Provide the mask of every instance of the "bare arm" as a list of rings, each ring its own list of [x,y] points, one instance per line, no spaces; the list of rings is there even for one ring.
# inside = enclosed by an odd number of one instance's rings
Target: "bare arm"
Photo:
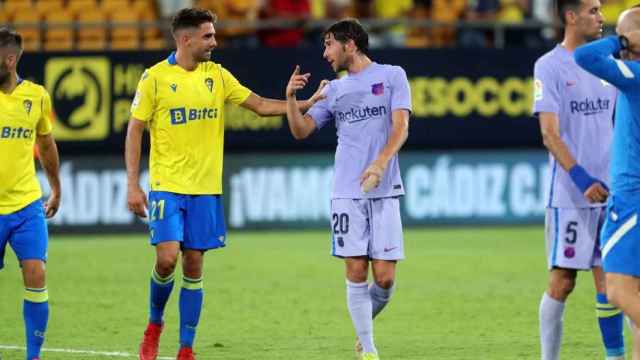
[[[367,192],[378,185],[387,167],[389,162],[399,151],[406,141],[408,136],[409,120],[410,115],[408,110],[400,109],[402,110],[394,110],[392,114],[392,130],[387,143],[376,159],[363,173],[360,180],[364,192]]]
[[[139,183],[139,171],[141,152],[142,137],[145,127],[145,122],[131,118],[128,126],[125,145],[125,160],[127,172],[128,191],[127,196],[129,210],[133,212],[138,216],[144,218],[146,217],[147,200],[146,196]]]
[[[296,98],[296,91],[304,87],[305,83],[298,75],[299,73],[299,66],[296,66],[296,68],[290,79],[286,89],[286,114],[290,130],[295,139],[299,140],[307,138],[316,128],[316,125],[313,119],[308,114],[303,116],[297,101]],[[324,80],[316,93],[320,93],[321,89],[328,83]]]
[[[544,145],[562,167],[565,171],[569,172],[575,182],[574,176],[571,172],[576,167],[577,162],[560,135],[558,114],[546,112],[539,113],[540,126]],[[605,201],[608,195],[608,190],[599,182],[593,182],[584,192],[585,197],[591,202],[600,202]]]
[[[41,165],[45,172],[51,191],[49,198],[45,205],[45,213],[47,218],[53,217],[59,208],[61,195],[61,184],[59,176],[59,169],[60,165],[59,156],[56,143],[51,133],[46,135],[38,135],[36,140],[39,153],[39,158]]]
[[[247,99],[240,105],[261,116],[280,115],[287,115],[288,99],[284,101],[260,97],[261,96],[251,93]],[[305,112],[318,101],[324,98],[321,92],[325,82],[323,81],[313,95],[307,100],[301,101],[293,100],[294,102],[301,112]],[[296,69],[292,75],[290,81],[295,80],[301,86],[295,90],[303,89],[309,81],[310,73],[302,74],[299,73],[299,66],[296,66]]]
[[[558,114],[546,112],[539,113],[540,126],[544,145],[549,151],[567,173],[577,162],[560,136],[559,121]]]

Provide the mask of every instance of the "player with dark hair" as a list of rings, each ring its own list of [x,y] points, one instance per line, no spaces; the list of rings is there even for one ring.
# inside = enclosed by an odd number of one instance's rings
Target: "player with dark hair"
[[[48,294],[45,279],[45,263],[47,259],[48,232],[45,218],[52,218],[59,208],[61,193],[59,174],[59,159],[56,144],[52,135],[52,110],[50,96],[43,87],[21,78],[17,75],[17,66],[22,54],[22,40],[20,35],[6,28],[0,28],[0,163],[2,167],[0,174],[0,270],[3,266],[3,260],[7,243],[12,247],[20,263],[25,288],[23,305],[26,339],[26,360],[39,359],[41,349],[45,336],[49,314]],[[38,146],[40,163],[46,174],[51,191],[49,199],[43,204],[41,200],[42,194],[36,174],[33,153],[34,143]]]
[[[326,98],[317,102],[305,115],[296,102],[296,91],[306,84],[295,77],[299,70],[297,66],[286,89],[288,123],[295,139],[303,139],[330,122],[334,122],[337,129],[338,141],[335,157],[334,187],[331,201],[332,215],[332,255],[344,259],[346,270],[347,304],[358,339],[356,346],[359,360],[379,359],[373,336],[373,320],[388,303],[394,290],[396,262],[404,258],[403,234],[400,213],[399,197],[405,193],[399,170],[398,152],[406,140],[411,109],[411,94],[405,71],[401,67],[375,63],[368,57],[368,34],[356,20],[343,20],[332,25],[324,33],[324,57],[336,73],[346,71],[346,76],[328,83],[323,90]],[[373,283],[368,283],[369,266],[373,274]]]
[[[557,0],[556,10],[564,26],[564,39],[560,44],[537,60],[534,67],[534,97],[533,112],[538,117],[545,147],[549,150],[549,160],[552,171],[546,213],[546,228],[545,235],[549,276],[548,285],[539,305],[539,316],[541,355],[542,360],[558,360],[562,340],[565,303],[575,286],[578,270],[592,270],[596,294],[596,312],[607,360],[624,360],[623,317],[621,311],[608,302],[600,251],[600,232],[604,219],[604,203],[609,195],[607,185],[609,178],[607,170],[610,160],[610,149],[613,131],[613,115],[617,92],[614,87],[581,69],[574,61],[573,52],[577,47],[601,37],[604,20],[600,11],[601,5],[599,0]]]
[[[188,8],[178,12],[172,21],[172,32],[178,49],[166,59],[146,70],[142,76],[132,106],[132,114],[128,129],[125,154],[128,174],[128,207],[139,216],[144,218],[149,204],[150,241],[156,248],[156,262],[150,279],[150,318],[139,353],[141,360],[157,359],[159,339],[163,326],[163,313],[174,284],[174,271],[180,252],[182,256],[183,279],[179,302],[180,320],[180,347],[177,359],[185,360],[194,359],[192,347],[203,301],[202,271],[204,254],[207,250],[224,247],[226,232],[223,216],[222,177],[225,101],[240,105],[260,115],[282,115],[286,113],[286,102],[259,97],[241,84],[232,74],[219,64],[210,61],[211,53],[216,46],[214,23],[216,17],[206,9]],[[149,130],[151,139],[150,160],[150,191],[148,201],[139,183],[139,167],[142,135],[146,126]],[[303,108],[309,108],[321,95],[317,91],[310,100],[298,103]],[[294,77],[306,85],[310,74],[298,75]]]

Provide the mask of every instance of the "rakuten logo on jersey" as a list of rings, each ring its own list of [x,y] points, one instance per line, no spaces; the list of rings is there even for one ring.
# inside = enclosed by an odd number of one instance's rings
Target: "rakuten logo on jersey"
[[[1,128],[0,135],[0,139],[32,139],[34,130],[29,129],[20,127],[14,128],[6,126]]]
[[[577,113],[585,115],[592,115],[600,113],[604,111],[609,110],[611,101],[608,99],[602,99],[592,100],[587,98],[587,99],[580,101],[570,101],[570,108],[572,114]]]
[[[346,112],[336,111],[336,117],[338,121],[345,121],[349,123],[353,123],[365,120],[369,118],[377,116],[386,115],[387,111],[383,105],[376,107],[352,108]]]

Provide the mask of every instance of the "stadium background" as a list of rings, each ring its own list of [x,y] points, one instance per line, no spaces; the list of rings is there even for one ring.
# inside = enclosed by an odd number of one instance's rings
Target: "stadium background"
[[[203,1],[157,0],[0,0],[0,21],[18,30],[24,37],[26,50],[19,67],[20,75],[44,85],[51,94],[56,114],[54,133],[60,149],[63,199],[59,214],[50,221],[49,285],[53,310],[45,359],[133,357],[145,319],[147,278],[153,255],[145,240],[145,225],[127,211],[123,149],[130,104],[143,69],[165,58],[173,47],[168,28],[170,15],[182,6],[198,5],[216,12],[219,47],[212,56],[258,95],[282,99],[287,81],[295,64],[312,73],[311,84],[299,97],[306,98],[321,79],[334,77],[321,55],[321,31],[336,18],[357,16],[371,32],[372,60],[403,66],[411,83],[413,108],[409,137],[400,159],[407,194],[401,205],[407,232],[408,260],[401,265],[399,295],[377,328],[383,358],[406,359],[496,359],[537,359],[537,303],[545,285],[543,219],[549,172],[536,120],[530,116],[533,62],[561,37],[549,0],[213,0]],[[208,257],[205,277],[209,291],[196,348],[202,359],[294,359],[349,359],[353,339],[343,299],[341,266],[328,258],[330,181],[336,137],[331,125],[308,140],[295,142],[283,117],[262,118],[230,104],[226,113],[225,198],[230,247]],[[587,275],[576,290],[574,311],[568,312],[564,359],[601,358]],[[19,309],[20,279],[17,265],[10,252],[7,269],[0,276],[0,358],[17,360],[22,339]],[[609,34],[618,13],[633,2],[602,0]],[[173,355],[173,343],[163,341],[164,356]],[[81,325],[99,323],[98,330],[87,333]],[[43,173],[39,172],[45,196],[48,191]],[[287,316],[291,304],[297,304],[295,316]]]

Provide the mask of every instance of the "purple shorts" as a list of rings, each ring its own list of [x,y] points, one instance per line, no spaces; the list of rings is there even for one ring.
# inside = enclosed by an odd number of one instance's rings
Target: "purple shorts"
[[[371,259],[388,260],[404,260],[403,233],[400,212],[399,197],[393,197],[389,198],[367,199],[332,199],[331,204],[332,213],[331,220],[332,242],[332,255],[341,258],[348,257],[367,256]]]

